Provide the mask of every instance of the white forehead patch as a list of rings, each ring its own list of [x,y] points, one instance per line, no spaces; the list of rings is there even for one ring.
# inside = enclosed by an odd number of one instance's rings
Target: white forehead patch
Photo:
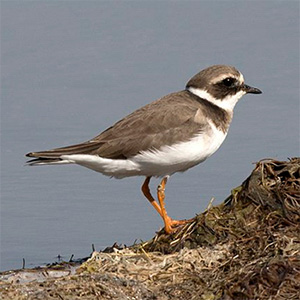
[[[244,84],[244,78],[242,74],[240,72],[240,75],[238,79],[240,84]]]

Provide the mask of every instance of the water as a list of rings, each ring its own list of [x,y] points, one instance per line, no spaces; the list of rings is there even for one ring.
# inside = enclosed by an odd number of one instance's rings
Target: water
[[[24,257],[27,268],[55,260],[56,255],[82,257],[90,254],[92,243],[99,250],[116,242],[131,244],[137,239],[147,240],[164,224],[139,190],[144,178],[116,180],[77,166],[45,167],[24,167],[24,153],[81,142],[94,136],[136,108],[168,93],[183,89],[189,78],[205,67],[216,63],[232,64],[243,72],[247,83],[263,90],[263,95],[245,95],[235,110],[235,116],[228,136],[221,148],[211,159],[183,174],[174,175],[168,183],[166,203],[169,215],[175,218],[190,218],[205,208],[213,195],[216,203],[220,202],[249,175],[255,161],[268,157],[280,159],[299,155],[299,3],[295,1],[197,1],[113,1],[1,1],[1,63],[2,67],[1,120],[1,270],[20,268]],[[151,186],[154,190],[158,182],[154,180]]]

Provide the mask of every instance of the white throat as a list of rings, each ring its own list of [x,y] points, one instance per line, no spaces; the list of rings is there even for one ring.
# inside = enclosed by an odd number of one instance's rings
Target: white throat
[[[241,97],[246,94],[245,91],[240,91],[234,95],[230,95],[223,99],[217,99],[215,98],[205,90],[191,87],[188,87],[188,91],[189,91],[195,95],[210,102],[215,105],[229,112],[232,112],[236,104]]]

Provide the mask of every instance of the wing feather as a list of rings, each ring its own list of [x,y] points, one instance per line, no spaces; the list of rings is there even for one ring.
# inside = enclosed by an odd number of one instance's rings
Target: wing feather
[[[34,152],[29,153],[25,156],[31,157],[52,159],[68,154],[88,154],[97,155],[107,158],[122,159],[127,158],[147,149],[159,149],[163,144],[167,145],[171,145],[175,143],[179,140],[188,140],[190,136],[199,133],[206,124],[199,124],[199,120],[195,122],[195,117],[199,108],[199,103],[185,91],[170,94],[139,109],[113,125],[94,138],[84,143],[54,149],[46,151]]]

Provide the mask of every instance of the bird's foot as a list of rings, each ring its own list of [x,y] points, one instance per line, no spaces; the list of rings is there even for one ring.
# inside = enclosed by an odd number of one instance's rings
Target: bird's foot
[[[193,221],[193,219],[175,220],[167,216],[165,222],[165,228],[164,228],[166,233],[169,234],[175,233],[179,229],[184,225]]]

